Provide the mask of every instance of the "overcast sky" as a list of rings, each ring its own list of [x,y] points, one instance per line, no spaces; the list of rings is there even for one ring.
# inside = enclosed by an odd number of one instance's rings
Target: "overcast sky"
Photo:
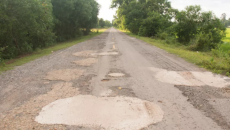
[[[191,5],[201,5],[201,7],[203,10],[204,11],[212,11],[214,12],[216,16],[220,18],[222,13],[226,13],[227,14],[227,18],[230,18],[230,0],[169,0],[171,3],[172,7],[177,9],[181,10],[185,9],[186,6]],[[99,18],[103,18],[103,19],[112,21],[113,17],[114,14],[115,16],[116,10],[109,9],[111,2],[111,0],[97,0],[98,2],[101,6],[100,12],[99,14]]]

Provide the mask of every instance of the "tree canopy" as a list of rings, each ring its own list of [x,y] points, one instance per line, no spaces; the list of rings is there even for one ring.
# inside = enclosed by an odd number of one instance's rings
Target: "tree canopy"
[[[131,32],[142,36],[153,37],[159,37],[163,39],[167,39],[167,37],[171,39],[175,39],[179,42],[186,45],[196,44],[196,49],[211,49],[217,47],[225,35],[225,28],[224,26],[228,25],[228,20],[225,21],[226,15],[222,15],[222,21],[218,18],[211,12],[203,12],[200,6],[194,5],[196,6],[189,6],[184,9],[186,10],[179,11],[171,7],[171,3],[169,1],[165,0],[112,0],[111,8],[118,8],[117,12],[115,17],[114,15],[113,25],[121,29],[125,29]]]
[[[38,48],[46,47],[52,45],[57,41],[62,41],[77,37],[83,35],[89,34],[91,28],[95,27],[97,25],[98,21],[99,4],[94,0],[1,0],[0,5],[0,60],[5,59],[13,58],[19,55],[24,54],[30,53]]]

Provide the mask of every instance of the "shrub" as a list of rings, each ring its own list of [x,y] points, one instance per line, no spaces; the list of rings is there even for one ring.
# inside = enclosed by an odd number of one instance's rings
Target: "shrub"
[[[195,38],[190,41],[189,44],[191,45],[190,48],[191,50],[198,51],[210,51],[210,50],[218,48],[221,43],[215,43],[215,41],[211,32],[207,34],[207,33],[202,32],[198,34],[197,34]]]
[[[0,48],[0,66],[1,64],[4,60],[2,54],[3,50],[4,52],[5,47],[3,48],[4,47]]]
[[[168,26],[170,25],[167,18],[163,16],[156,12],[151,12],[153,13],[150,13],[148,17],[145,19],[143,21],[140,28],[139,27],[139,31],[138,35],[142,36],[146,36],[150,37],[152,36],[156,36],[159,31],[164,29]]]
[[[222,38],[225,36],[225,31],[226,29],[222,23],[221,20],[216,17],[211,11],[209,12],[202,12],[202,10],[200,6],[188,6],[185,10],[177,13],[176,16],[176,21],[177,21],[175,26],[174,31],[178,38],[179,42],[183,43],[184,44],[188,44],[190,41],[198,36],[197,43],[197,49],[203,50],[204,49],[211,49],[216,47],[216,44],[213,43],[220,43]],[[209,47],[205,46],[207,45],[211,47]]]
[[[51,4],[50,0],[1,0],[0,3],[0,43],[1,43],[0,47],[8,46],[6,49],[5,47],[2,57],[7,58],[13,58],[20,54],[24,54],[32,51],[38,47],[44,47],[45,44],[52,43],[54,39],[53,26],[52,4]]]
[[[166,40],[168,36],[168,33],[166,32],[161,32],[157,33],[156,37],[162,40]]]

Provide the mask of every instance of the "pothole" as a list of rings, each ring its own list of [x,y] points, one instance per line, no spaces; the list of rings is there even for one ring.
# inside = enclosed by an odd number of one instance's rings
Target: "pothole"
[[[112,86],[114,87],[109,87],[112,91],[112,93],[108,96],[112,97],[121,96],[132,97],[136,97],[136,96],[132,89],[128,88],[119,87],[117,86]]]
[[[94,55],[90,55],[95,52],[91,50],[87,50],[85,51],[77,52],[73,54],[74,56],[81,57],[92,57]]]
[[[71,63],[75,63],[77,65],[83,66],[87,66],[87,67],[92,65],[96,63],[97,63],[98,60],[94,58],[89,58],[87,59],[86,59],[78,61],[74,61]]]
[[[77,79],[85,72],[84,70],[74,69],[66,69],[64,70],[57,70],[49,72],[48,73],[46,77],[44,79],[52,81],[70,81],[76,79]]]
[[[31,99],[19,106],[9,111],[3,115],[3,119],[0,114],[1,123],[0,124],[0,129],[3,130],[33,130],[31,129],[42,130],[46,129],[50,130],[56,128],[57,130],[61,130],[66,129],[65,126],[61,125],[43,125],[38,123],[34,121],[34,119],[40,112],[44,106],[57,100],[58,99],[60,99],[72,97],[78,95],[79,93],[78,89],[73,87],[73,83],[69,82],[60,82],[53,84],[50,91],[45,94],[36,96],[31,98]]]
[[[103,56],[110,56],[119,55],[119,53],[117,52],[104,52],[100,53],[92,53],[93,56],[98,56],[96,55]]]
[[[105,82],[107,82],[111,80],[109,79],[103,79],[100,81]]]
[[[119,76],[122,77],[130,77],[130,75],[124,71],[116,68],[111,68],[106,77],[110,78],[111,77],[119,77]],[[111,76],[111,74],[112,74],[112,75]],[[113,76],[113,75],[114,75],[115,76]],[[118,76],[117,76],[117,75],[118,75]]]
[[[105,129],[124,130],[138,130],[161,121],[162,121],[164,113],[159,106],[151,102],[150,102],[135,98],[123,97],[95,97],[90,95],[86,96],[81,95],[75,97],[64,99],[58,100],[44,107],[40,113],[35,119],[38,123],[45,124],[59,124],[80,126],[87,127],[101,127]]]
[[[111,73],[109,74],[108,75],[108,76],[115,77],[122,77],[126,75],[122,73]]]
[[[229,80],[230,80],[230,78],[219,75],[214,74],[210,72],[204,72],[186,71],[169,71],[164,69],[152,68],[151,69],[154,73],[155,71],[155,78],[160,81],[163,82],[176,85],[195,86],[204,86],[206,85],[214,87],[221,88],[225,87],[230,86],[230,82],[226,81]]]

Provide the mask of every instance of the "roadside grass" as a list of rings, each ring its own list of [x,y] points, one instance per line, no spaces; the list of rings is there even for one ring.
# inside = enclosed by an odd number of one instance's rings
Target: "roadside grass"
[[[4,64],[1,64],[0,67],[0,73],[5,71],[10,70],[17,66],[19,66],[34,60],[41,57],[48,55],[56,51],[70,47],[79,43],[87,40],[94,37],[99,35],[103,33],[103,32],[108,29],[92,29],[90,35],[84,36],[81,37],[76,39],[60,43],[53,46],[47,48],[41,49],[32,53],[33,54],[28,54],[24,56],[19,57],[21,58],[12,59],[4,61]]]
[[[157,47],[165,50],[170,53],[174,54],[186,60],[187,61],[197,65],[203,68],[205,68],[215,73],[221,74],[229,76],[230,68],[230,61],[228,61],[228,59],[222,57],[214,56],[213,57],[213,52],[199,52],[191,51],[187,49],[189,47],[178,44],[168,44],[163,40],[153,39],[148,37],[144,37],[133,34],[128,31],[120,30],[121,31],[131,36],[146,42]]]
[[[230,51],[230,28],[227,28],[226,32],[226,36],[223,40],[224,42],[224,44],[220,46],[222,47],[220,47],[223,51],[228,52]]]

